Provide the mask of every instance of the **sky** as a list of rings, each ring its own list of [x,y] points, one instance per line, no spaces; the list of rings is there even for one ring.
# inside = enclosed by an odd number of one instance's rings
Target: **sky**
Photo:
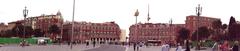
[[[230,16],[234,16],[236,20],[240,20],[240,5],[239,0],[76,0],[75,17],[75,21],[84,21],[98,23],[114,21],[119,24],[120,28],[128,30],[129,26],[133,24],[135,24],[135,18],[134,14],[137,9],[138,9],[139,13],[140,13],[138,17],[138,22],[145,23],[147,22],[147,18],[148,4],[149,4],[150,9],[149,11],[151,19],[150,20],[151,23],[169,23],[169,20],[172,19],[174,24],[184,24],[185,22],[186,16],[192,15],[196,15],[196,13],[195,9],[200,3],[203,9],[202,12],[202,16],[206,16],[215,18],[219,18],[223,21],[221,22],[228,24],[230,17]],[[6,23],[23,19],[23,10],[26,5],[29,12],[28,16],[30,17],[37,16],[44,14],[48,15],[49,14],[55,14],[59,11],[61,12],[64,19],[64,21],[71,21],[72,17],[72,14],[73,0],[0,0],[0,7],[1,5],[0,14],[0,22]]]

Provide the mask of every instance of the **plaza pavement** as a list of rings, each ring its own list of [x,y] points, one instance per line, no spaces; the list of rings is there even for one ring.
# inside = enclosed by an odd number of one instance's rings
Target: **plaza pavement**
[[[120,45],[96,45],[96,47],[94,47],[91,45],[87,46],[84,44],[77,44],[79,45],[74,45],[72,49],[71,50],[69,45],[45,45],[47,46],[41,45],[34,45],[22,47],[18,45],[9,45],[1,47],[0,46],[0,51],[134,51],[133,48],[133,46],[127,46],[129,45],[124,46]],[[144,46],[140,48],[140,51],[161,51],[161,47],[159,46],[152,46],[148,47]],[[206,50],[199,50],[202,51],[211,51],[211,49],[209,48]],[[176,48],[171,48],[170,51],[175,51]],[[192,49],[191,49],[191,51],[196,51]]]
[[[103,45],[97,48],[85,50],[86,51],[126,51],[126,47],[118,45]]]

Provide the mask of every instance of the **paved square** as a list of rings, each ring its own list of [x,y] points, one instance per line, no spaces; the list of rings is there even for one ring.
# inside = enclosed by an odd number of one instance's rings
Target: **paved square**
[[[22,47],[17,45],[9,45],[1,47],[0,46],[0,51],[134,51],[133,48],[133,46],[127,46],[129,45],[124,46],[120,45],[96,45],[96,47],[94,47],[91,45],[87,46],[84,44],[77,44],[79,45],[74,45],[72,49],[71,50],[69,45],[45,45],[47,46],[41,45],[34,45]],[[140,47],[140,51],[161,51],[161,46],[152,46],[148,47],[144,46],[142,47]],[[210,47],[209,49],[205,50],[199,50],[202,51],[211,51]],[[170,51],[175,51],[176,48],[171,48]],[[196,51],[192,49],[191,49],[191,51]]]

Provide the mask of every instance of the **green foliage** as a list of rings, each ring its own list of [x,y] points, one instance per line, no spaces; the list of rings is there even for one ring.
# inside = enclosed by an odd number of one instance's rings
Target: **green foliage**
[[[177,42],[180,43],[181,45],[185,42],[183,41],[189,39],[190,35],[190,30],[189,30],[185,28],[182,28],[178,31]]]
[[[0,44],[20,44],[20,42],[24,39],[20,38],[0,38]],[[33,44],[37,44],[37,39],[28,38],[26,39],[28,43]],[[51,43],[50,39],[49,41],[48,39],[48,43]]]
[[[49,33],[59,33],[60,31],[59,27],[55,24],[53,26],[52,24],[49,28]]]
[[[191,39],[194,41],[198,40],[196,39],[200,40],[204,40],[208,38],[211,34],[211,29],[210,31],[207,27],[203,26],[203,27],[198,28],[198,30],[196,30],[193,34]],[[198,37],[198,38],[197,39],[197,37]]]
[[[200,42],[202,43],[202,47],[212,47],[213,46],[215,42],[212,40],[207,40],[204,42]],[[197,45],[197,41],[192,41],[192,46],[196,47]]]

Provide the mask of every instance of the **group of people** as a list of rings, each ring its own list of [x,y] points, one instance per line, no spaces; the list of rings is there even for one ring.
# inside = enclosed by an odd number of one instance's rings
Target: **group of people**
[[[96,41],[93,41],[92,44],[94,48],[96,45]],[[86,46],[89,46],[90,42],[86,42]]]
[[[141,43],[134,43],[133,46],[134,51],[139,51],[140,50],[140,46],[141,47],[145,44]]]
[[[235,41],[233,45],[234,46],[230,46],[229,42],[228,41],[224,41],[222,44],[218,44],[217,42],[213,45],[212,50],[213,51],[239,51],[239,48],[238,41]]]
[[[161,51],[169,51],[170,49],[170,45],[168,44],[163,44],[161,47]]]

